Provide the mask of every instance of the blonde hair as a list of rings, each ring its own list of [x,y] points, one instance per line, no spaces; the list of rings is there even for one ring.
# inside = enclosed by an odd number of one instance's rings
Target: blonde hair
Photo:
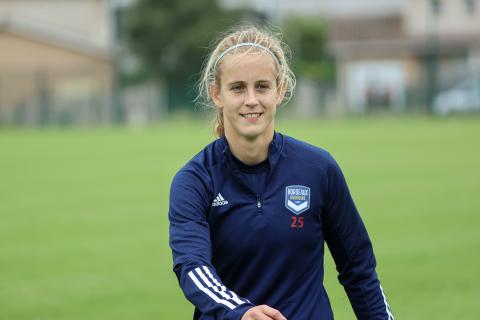
[[[196,101],[204,106],[208,108],[213,108],[216,112],[213,131],[215,136],[219,137],[224,134],[224,130],[223,113],[221,108],[217,108],[213,102],[211,95],[211,89],[213,84],[219,85],[219,71],[221,68],[221,63],[224,56],[238,53],[241,49],[242,53],[254,51],[266,51],[272,55],[272,58],[276,58],[276,64],[278,73],[277,78],[277,88],[281,88],[284,94],[282,103],[288,102],[293,95],[296,83],[295,77],[290,68],[287,56],[290,52],[287,46],[281,40],[281,35],[270,31],[265,28],[261,28],[250,24],[240,24],[232,28],[223,35],[216,43],[213,50],[206,60],[201,75],[198,85],[198,95]]]

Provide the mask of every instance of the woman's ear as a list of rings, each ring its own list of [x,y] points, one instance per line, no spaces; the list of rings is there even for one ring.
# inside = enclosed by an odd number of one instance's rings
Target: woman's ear
[[[222,108],[221,101],[219,95],[219,90],[220,92],[218,85],[214,83],[213,82],[210,86],[210,95],[214,104],[215,104],[217,108]]]

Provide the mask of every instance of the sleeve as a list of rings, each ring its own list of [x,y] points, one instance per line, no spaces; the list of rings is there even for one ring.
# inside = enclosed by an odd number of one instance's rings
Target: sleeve
[[[211,245],[209,225],[207,221],[206,213],[209,207],[209,193],[203,181],[196,173],[185,171],[180,171],[173,180],[170,191],[169,219],[170,225],[170,244],[173,256],[174,271],[185,296],[202,314],[207,314],[216,319],[239,320],[247,310],[255,306],[246,299],[242,298],[224,286],[211,262]]]
[[[371,242],[366,229],[356,208],[341,170],[333,158],[327,171],[328,186],[327,190],[327,209],[324,217],[325,239],[336,265],[339,280],[346,292],[355,313],[358,319],[371,319],[394,320],[393,316],[375,270],[376,262]]]

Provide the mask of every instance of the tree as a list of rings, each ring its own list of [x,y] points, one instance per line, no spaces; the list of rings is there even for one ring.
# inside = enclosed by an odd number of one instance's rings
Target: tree
[[[290,45],[294,53],[293,57],[292,66],[295,73],[298,77],[306,77],[319,82],[333,82],[335,78],[335,63],[333,57],[329,54],[327,46],[327,25],[325,21],[319,18],[291,17],[286,20],[283,26],[286,40]]]
[[[141,58],[143,67],[141,71],[141,78],[162,78],[168,85],[169,107],[177,107],[181,105],[190,105],[195,95],[194,89],[203,60],[208,53],[208,46],[216,37],[218,32],[246,17],[248,12],[244,10],[226,10],[221,8],[215,0],[141,0],[125,13],[122,28],[127,40],[129,48]]]

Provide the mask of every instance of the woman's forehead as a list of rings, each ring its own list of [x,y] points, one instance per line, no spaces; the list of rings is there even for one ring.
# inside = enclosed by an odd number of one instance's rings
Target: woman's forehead
[[[225,56],[219,66],[219,76],[224,80],[232,78],[249,78],[253,76],[260,77],[266,77],[275,79],[277,72],[276,63],[270,54],[260,51],[255,51],[253,52],[248,52],[236,53]]]

